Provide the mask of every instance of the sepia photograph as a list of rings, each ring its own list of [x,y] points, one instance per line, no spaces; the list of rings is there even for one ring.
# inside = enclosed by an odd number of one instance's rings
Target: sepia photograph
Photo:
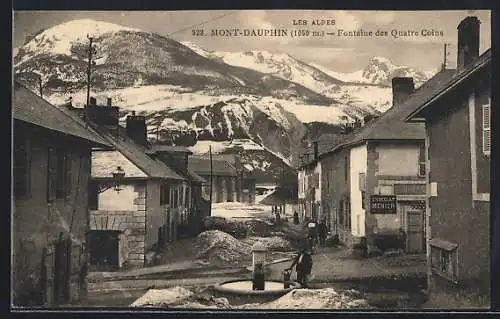
[[[489,310],[491,305],[490,161],[491,153],[491,10],[410,11],[274,10],[178,11],[12,11],[12,143],[11,258],[11,310],[39,310],[115,309],[135,311],[248,311],[263,310],[372,311]]]

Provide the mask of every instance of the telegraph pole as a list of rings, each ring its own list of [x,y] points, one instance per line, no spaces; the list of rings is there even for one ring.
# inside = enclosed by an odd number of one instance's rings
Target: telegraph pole
[[[43,98],[43,93],[42,78],[41,76],[38,76],[39,88],[39,93],[41,98]]]
[[[89,36],[87,36],[89,40],[88,57],[87,77],[87,100],[86,105],[88,106],[90,103],[90,93],[91,79],[91,75],[92,71],[91,70],[92,66],[93,42],[93,37]]]
[[[212,206],[213,188],[213,170],[212,157],[211,144],[209,147],[210,166],[210,193],[209,195],[210,201],[209,216],[212,216],[211,211],[212,213]]]
[[[442,70],[445,70],[447,65],[447,54],[448,56],[447,47],[451,44],[447,43],[444,43],[444,48],[443,59]]]

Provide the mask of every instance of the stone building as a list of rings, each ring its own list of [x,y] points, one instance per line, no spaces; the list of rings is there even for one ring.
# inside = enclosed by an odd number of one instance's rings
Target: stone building
[[[106,148],[111,146],[96,133],[90,129],[77,117],[56,106],[52,105],[15,81],[13,89],[13,181],[12,238],[12,286],[14,306],[50,306],[70,303],[85,298],[86,292],[87,259],[86,235],[90,228],[88,202],[88,183],[91,172],[91,149],[96,148]]]
[[[469,300],[482,300],[481,306],[489,308],[491,278],[490,267],[490,219],[491,213],[490,209],[491,119],[492,110],[491,97],[491,64],[492,54],[490,48],[479,56],[480,32],[480,21],[475,17],[467,17],[458,25],[458,44],[457,69],[452,76],[422,102],[419,107],[411,112],[407,119],[412,122],[425,123],[426,131],[425,137],[427,170],[426,174],[427,196],[426,215],[428,259],[428,290],[430,299],[446,301],[442,306],[448,308],[450,304],[457,304],[468,308]]]

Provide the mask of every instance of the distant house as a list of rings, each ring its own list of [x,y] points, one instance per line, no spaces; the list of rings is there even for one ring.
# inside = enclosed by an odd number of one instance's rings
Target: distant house
[[[468,300],[475,295],[479,295],[489,301],[490,297],[490,181],[491,127],[491,49],[479,56],[479,35],[480,21],[475,17],[467,17],[458,25],[458,57],[457,69],[452,78],[440,85],[439,89],[425,99],[417,109],[410,113],[407,119],[412,122],[424,122],[426,127],[427,191],[428,279],[428,287],[431,298],[444,295],[446,300],[452,300],[457,297],[461,300]]]
[[[86,234],[89,230],[88,187],[91,171],[91,152],[93,148],[104,148],[109,147],[108,143],[76,117],[39,97],[15,81],[13,89],[13,176],[14,186],[12,219],[13,223],[12,249],[13,305],[18,306],[34,306],[67,304],[85,297],[87,266]]]
[[[212,158],[212,165],[209,158],[204,156],[192,156],[189,160],[189,169],[204,179],[203,189],[202,193],[205,200],[209,200],[210,196],[210,182],[212,178],[212,203],[229,202],[236,202],[255,203],[255,180],[248,171],[239,170],[228,161],[220,158]]]
[[[170,242],[179,238],[184,234],[192,236],[201,224],[200,207],[202,178],[186,169],[187,153],[182,153],[180,158],[176,158],[177,152],[153,148],[147,141],[147,130],[144,116],[128,115],[125,128],[119,125],[119,108],[111,105],[110,98],[106,106],[97,105],[95,99],[91,97],[91,104],[85,107],[82,114],[88,124],[96,130],[107,142],[113,146],[112,150],[92,151],[92,180],[89,198],[91,230],[88,235],[91,267],[97,270],[115,270],[125,267],[141,267],[147,263],[146,253],[156,251]],[[118,169],[123,170],[124,176],[118,187],[113,186],[112,172]],[[168,154],[173,154],[174,163],[169,159]]]
[[[417,108],[423,100],[434,93],[439,86],[450,78],[453,71],[446,70],[439,73],[415,91],[412,78],[393,78],[393,107],[378,118],[371,120],[344,137],[341,143],[329,151],[318,155],[317,165],[321,167],[320,183],[321,205],[329,223],[331,230],[335,231],[341,241],[350,247],[365,242],[369,253],[399,247],[410,253],[421,253],[425,251],[425,229],[424,224],[425,202],[425,170],[424,145],[425,133],[423,125],[404,123],[404,118],[409,111]],[[395,239],[399,237],[396,247],[387,247],[388,238]]]
[[[298,168],[297,178],[298,182],[298,208],[299,218],[301,222],[307,219],[314,219],[314,220],[322,218],[321,213],[321,162],[318,161],[319,153],[318,143],[314,141],[314,148],[313,159],[310,161],[306,160],[306,162]]]

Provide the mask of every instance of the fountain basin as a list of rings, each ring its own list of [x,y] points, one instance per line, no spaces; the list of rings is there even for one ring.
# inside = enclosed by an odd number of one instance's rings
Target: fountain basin
[[[213,294],[218,297],[226,297],[231,304],[260,303],[272,301],[282,296],[295,289],[300,288],[300,284],[294,281],[290,282],[290,287],[286,289],[284,287],[284,283],[280,281],[265,280],[264,290],[252,290],[252,280],[246,279],[242,279],[240,280],[233,280],[224,282],[213,286]]]

